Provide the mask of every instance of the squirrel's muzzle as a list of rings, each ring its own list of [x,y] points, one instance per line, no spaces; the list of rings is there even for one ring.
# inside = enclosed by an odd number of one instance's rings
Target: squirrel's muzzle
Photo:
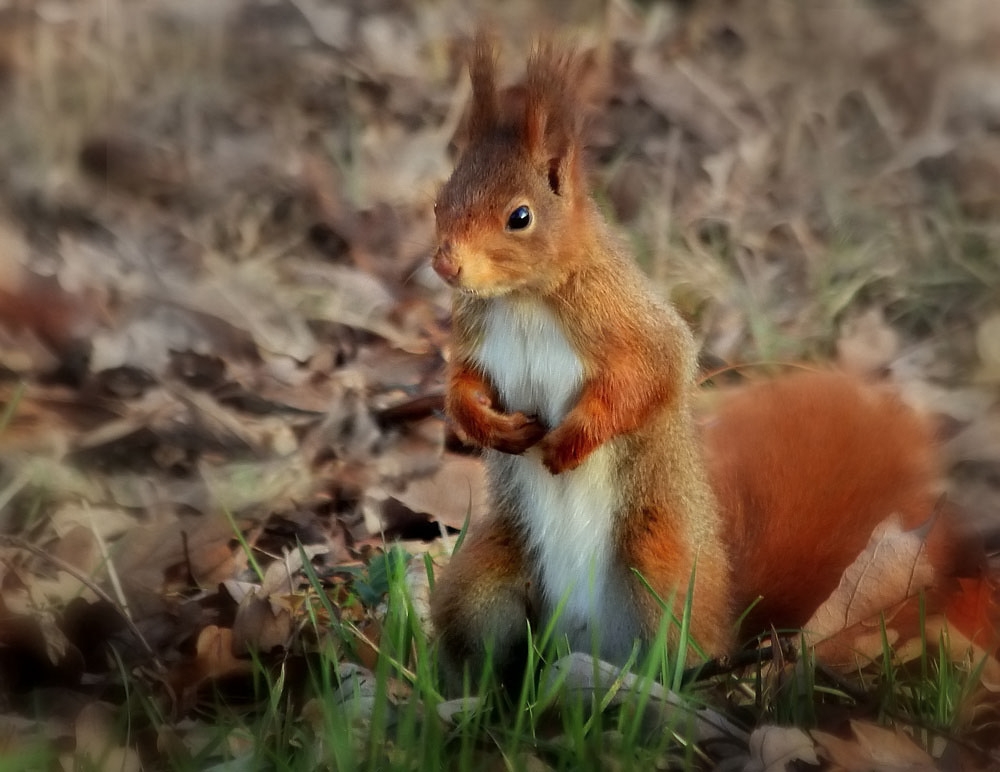
[[[453,286],[457,283],[459,275],[461,271],[461,267],[456,258],[450,241],[445,241],[439,246],[432,259],[432,266],[435,271],[444,281]]]

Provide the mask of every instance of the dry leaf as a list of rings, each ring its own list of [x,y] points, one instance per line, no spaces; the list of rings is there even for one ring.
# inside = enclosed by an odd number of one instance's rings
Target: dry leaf
[[[483,517],[487,509],[487,500],[485,467],[479,458],[450,454],[445,454],[436,472],[430,476],[411,479],[401,491],[390,495],[414,512],[428,514],[441,524],[458,530],[462,529],[467,521],[475,522]]]
[[[202,678],[212,680],[239,673],[248,672],[253,668],[248,660],[239,659],[234,656],[233,636],[231,630],[213,625],[208,625],[199,634],[196,645],[196,653],[197,663],[200,669]]]
[[[909,662],[918,660],[925,654],[928,644],[935,647],[941,639],[945,642],[947,649],[944,653],[950,660],[961,664],[970,663],[972,668],[981,668],[979,672],[979,681],[986,691],[995,694],[1000,693],[1000,662],[996,645],[985,650],[980,644],[966,636],[962,628],[940,613],[926,618],[923,634],[917,634],[906,640],[899,641],[894,650],[894,656],[901,662]],[[947,612],[951,613],[950,605]]]
[[[76,752],[73,757],[63,756],[61,760],[64,770],[75,770],[80,768],[80,758],[85,759],[87,764],[96,769],[120,772],[141,772],[143,767],[136,751],[118,744],[117,717],[117,708],[107,703],[93,702],[85,706],[76,719]]]
[[[814,742],[804,730],[794,727],[784,727],[765,725],[754,729],[749,738],[750,757],[743,772],[782,772],[787,769],[789,764],[798,761],[813,765],[819,764]]]
[[[252,662],[234,656],[234,646],[232,630],[212,624],[204,627],[200,632],[196,641],[196,651],[194,659],[183,662],[173,667],[167,679],[175,704],[175,710],[182,714],[191,708],[201,687],[206,683],[216,680],[250,673],[254,670]]]
[[[231,577],[240,564],[239,552],[230,545],[233,536],[232,525],[220,514],[216,517],[192,516],[177,518],[163,518],[160,522],[148,525],[134,525],[112,548],[113,561],[132,611],[138,618],[163,610],[164,604],[161,592],[174,567],[181,566],[186,577],[189,573],[196,583],[209,587]]]
[[[867,772],[872,769],[881,772],[932,772],[938,768],[933,759],[907,735],[898,729],[887,729],[868,723],[851,720],[850,724],[854,735],[854,739],[846,740],[816,729],[810,732],[821,753],[833,763],[835,769],[842,769],[851,772]]]
[[[309,561],[315,556],[329,552],[328,545],[304,545],[299,549],[286,551],[282,559],[273,561],[267,568],[261,585],[243,594],[244,586],[229,581],[226,585],[233,597],[242,594],[233,625],[233,645],[236,652],[269,652],[275,648],[288,646],[294,626],[294,615],[305,596],[295,594],[298,582],[296,575],[302,568],[303,553]]]
[[[238,608],[233,625],[233,646],[236,651],[248,653],[253,652],[269,652],[276,648],[283,648],[287,646],[291,638],[294,622],[290,609],[276,604],[273,597],[267,598],[252,594],[245,597]]]
[[[922,530],[903,531],[899,517],[894,515],[882,522],[873,532],[866,549],[846,570],[836,590],[817,610],[804,627],[807,645],[823,644],[826,648],[820,650],[821,657],[839,660],[843,655],[841,646],[851,653],[866,642],[871,657],[881,653],[881,645],[879,616],[881,612],[889,612],[897,605],[933,584],[935,579],[933,567],[928,559]],[[854,625],[861,625],[862,629],[854,630]]]

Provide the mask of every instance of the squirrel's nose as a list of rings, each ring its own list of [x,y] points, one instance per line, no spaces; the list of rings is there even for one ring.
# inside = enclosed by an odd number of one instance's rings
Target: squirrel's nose
[[[439,276],[450,285],[454,285],[456,283],[461,270],[461,266],[455,258],[450,240],[446,241],[439,246],[432,259],[432,267]]]

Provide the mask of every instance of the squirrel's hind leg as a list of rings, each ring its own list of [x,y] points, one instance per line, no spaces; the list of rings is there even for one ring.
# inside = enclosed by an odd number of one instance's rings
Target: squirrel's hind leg
[[[488,663],[492,676],[509,688],[519,689],[527,657],[531,581],[520,544],[521,537],[509,520],[494,515],[489,521],[481,523],[469,533],[437,580],[431,602],[431,613],[439,644],[439,657],[448,687],[455,692],[462,691],[464,675],[468,673],[470,691],[477,689]]]

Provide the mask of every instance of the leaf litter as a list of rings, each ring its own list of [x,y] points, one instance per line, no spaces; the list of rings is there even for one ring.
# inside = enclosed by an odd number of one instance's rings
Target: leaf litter
[[[275,2],[176,3],[142,0],[111,19],[101,3],[50,1],[36,7],[0,1],[0,128],[9,140],[0,152],[0,500],[2,575],[4,721],[36,721],[27,707],[40,689],[59,689],[61,707],[37,727],[82,754],[132,768],[136,754],[108,731],[106,702],[119,678],[111,649],[131,668],[158,684],[171,695],[175,737],[164,723],[158,743],[196,742],[191,717],[214,683],[247,673],[246,648],[287,658],[313,646],[301,630],[314,588],[297,563],[305,553],[338,614],[377,636],[385,583],[363,578],[389,540],[445,560],[440,536],[481,515],[486,502],[481,464],[441,421],[442,371],[448,352],[448,290],[426,269],[433,238],[432,197],[448,171],[468,86],[461,74],[461,44],[479,20],[474,10],[454,4]],[[532,33],[559,24],[606,55],[611,87],[592,130],[594,180],[602,201],[621,221],[646,268],[693,322],[709,362],[732,363],[821,358],[867,374],[891,374],[912,401],[941,418],[951,497],[990,546],[1000,543],[998,319],[1000,17],[990,0],[960,0],[946,11],[929,0],[889,6],[858,1],[807,12],[787,3],[705,2],[691,4],[537,7],[514,1],[490,12],[511,49],[524,50]],[[869,619],[898,599],[876,581],[862,615],[858,584],[845,575],[847,601],[830,600],[823,636],[858,649],[850,612]],[[803,735],[758,728],[748,742],[754,769],[815,757]],[[902,552],[855,566],[876,577],[920,564],[918,537],[889,533]],[[856,725],[853,756],[812,734],[825,759],[845,767],[871,755]],[[997,595],[969,586],[962,613],[989,617]],[[427,596],[427,579],[416,560],[406,575],[414,594]],[[371,682],[364,670],[342,675],[342,689]],[[912,626],[894,631],[902,644],[916,635]]]

